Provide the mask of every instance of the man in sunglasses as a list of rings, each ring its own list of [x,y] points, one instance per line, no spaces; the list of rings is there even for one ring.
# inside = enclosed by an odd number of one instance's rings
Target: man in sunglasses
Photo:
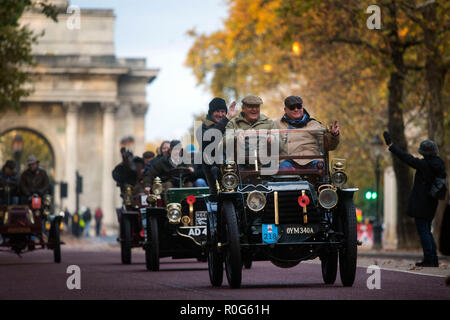
[[[281,119],[275,121],[274,126],[275,129],[285,130],[294,129],[322,130],[326,128],[319,122],[311,117],[304,107],[301,97],[297,96],[288,96],[283,103],[285,104],[284,111],[285,113]],[[320,154],[317,136],[310,132],[305,131],[298,134],[292,134],[286,142],[281,137],[280,155],[285,154],[299,156],[316,155]],[[314,169],[323,167],[323,161],[319,160],[303,159],[290,159],[280,162],[280,168],[285,170],[303,168],[309,168]],[[339,125],[335,120],[325,134],[329,151],[335,149],[339,143]]]

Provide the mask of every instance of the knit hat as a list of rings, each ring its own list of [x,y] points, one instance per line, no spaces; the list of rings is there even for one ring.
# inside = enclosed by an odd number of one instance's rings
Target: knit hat
[[[418,150],[419,153],[424,156],[437,156],[437,155],[439,152],[438,148],[435,142],[431,140],[425,140],[423,141],[422,141]]]
[[[208,115],[212,115],[213,112],[220,110],[225,110],[227,113],[228,111],[225,100],[221,98],[216,97],[210,101],[209,106]]]

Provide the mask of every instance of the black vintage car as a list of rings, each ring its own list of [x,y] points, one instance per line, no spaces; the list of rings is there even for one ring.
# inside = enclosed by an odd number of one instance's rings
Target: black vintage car
[[[37,249],[48,249],[53,250],[54,262],[61,263],[61,246],[63,243],[60,239],[60,232],[63,227],[62,222],[63,213],[58,215],[54,214],[51,209],[51,196],[46,194],[43,198],[36,194],[25,204],[12,204],[7,200],[5,204],[0,205],[0,233],[2,240],[0,244],[0,248],[20,255]],[[8,186],[0,186],[0,193],[5,194],[9,193]],[[7,195],[6,200],[11,198]]]
[[[132,248],[144,248],[145,238],[145,231],[144,227],[146,222],[146,209],[148,206],[146,193],[135,193],[133,185],[125,185],[123,195],[123,203],[122,207],[116,209],[116,212],[120,228],[119,238],[117,239],[120,244],[121,252],[121,262],[124,264],[131,264],[132,260]]]
[[[146,242],[145,246],[147,270],[154,271],[158,271],[160,266],[160,258],[167,257],[171,257],[175,259],[196,258],[197,260],[206,262],[206,236],[207,228],[206,224],[208,208],[205,200],[209,193],[209,188],[186,187],[170,188],[164,193],[161,183],[156,178],[151,189],[152,191],[148,198],[149,206],[146,211],[147,222],[146,227]],[[176,171],[180,173],[180,178],[183,173],[190,173],[186,168],[177,168]]]
[[[355,278],[357,251],[356,214],[352,197],[357,188],[342,188],[347,180],[344,159],[333,159],[330,167],[325,130],[313,130],[295,129],[291,130],[272,130],[269,138],[256,131],[245,131],[235,136],[235,157],[228,160],[222,167],[220,191],[216,198],[206,198],[208,213],[208,263],[210,280],[213,286],[221,286],[223,279],[223,264],[229,284],[232,288],[240,288],[243,267],[250,268],[253,261],[270,261],[275,265],[282,268],[294,267],[302,261],[319,257],[321,261],[323,280],[326,284],[334,284],[337,275],[338,259],[341,279],[344,286],[352,286]],[[263,161],[259,150],[263,144],[268,142],[273,149],[271,154]],[[255,147],[251,148],[246,138],[257,136]],[[313,136],[315,143],[307,145],[301,145],[307,134],[309,142]],[[243,145],[243,154],[240,158],[238,148]]]

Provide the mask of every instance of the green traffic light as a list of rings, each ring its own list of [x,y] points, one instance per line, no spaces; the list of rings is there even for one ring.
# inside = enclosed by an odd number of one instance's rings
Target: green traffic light
[[[371,198],[374,199],[378,198],[377,197],[377,193],[375,192],[374,192],[371,194]]]
[[[368,201],[369,200],[372,198],[372,192],[371,191],[367,191],[365,195],[365,197]]]

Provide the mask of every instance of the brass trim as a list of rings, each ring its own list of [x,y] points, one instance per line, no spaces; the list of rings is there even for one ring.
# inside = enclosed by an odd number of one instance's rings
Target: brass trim
[[[202,246],[202,244],[197,241],[191,236],[190,236],[180,233],[178,229],[176,231],[178,235],[191,239],[193,242],[199,246]],[[204,227],[194,227],[197,228],[206,228],[206,226]],[[190,228],[189,226],[188,228]]]
[[[189,224],[191,220],[188,216],[183,216],[181,219],[181,221],[186,228]]]
[[[180,223],[181,219],[182,212],[181,209],[181,204],[177,203],[170,203],[166,205],[167,214],[168,215],[166,215],[169,221],[169,223],[173,224],[177,224]],[[179,211],[180,215],[179,219],[175,220],[170,220],[169,216],[170,212],[173,209],[175,209]]]
[[[275,219],[275,224],[278,225],[279,225],[279,215],[278,198],[278,191],[274,191],[274,203]]]
[[[194,218],[194,207],[192,203],[190,204],[189,205],[189,211],[190,225],[193,226]]]
[[[255,161],[255,171],[259,171],[258,164],[257,150],[254,151]]]

